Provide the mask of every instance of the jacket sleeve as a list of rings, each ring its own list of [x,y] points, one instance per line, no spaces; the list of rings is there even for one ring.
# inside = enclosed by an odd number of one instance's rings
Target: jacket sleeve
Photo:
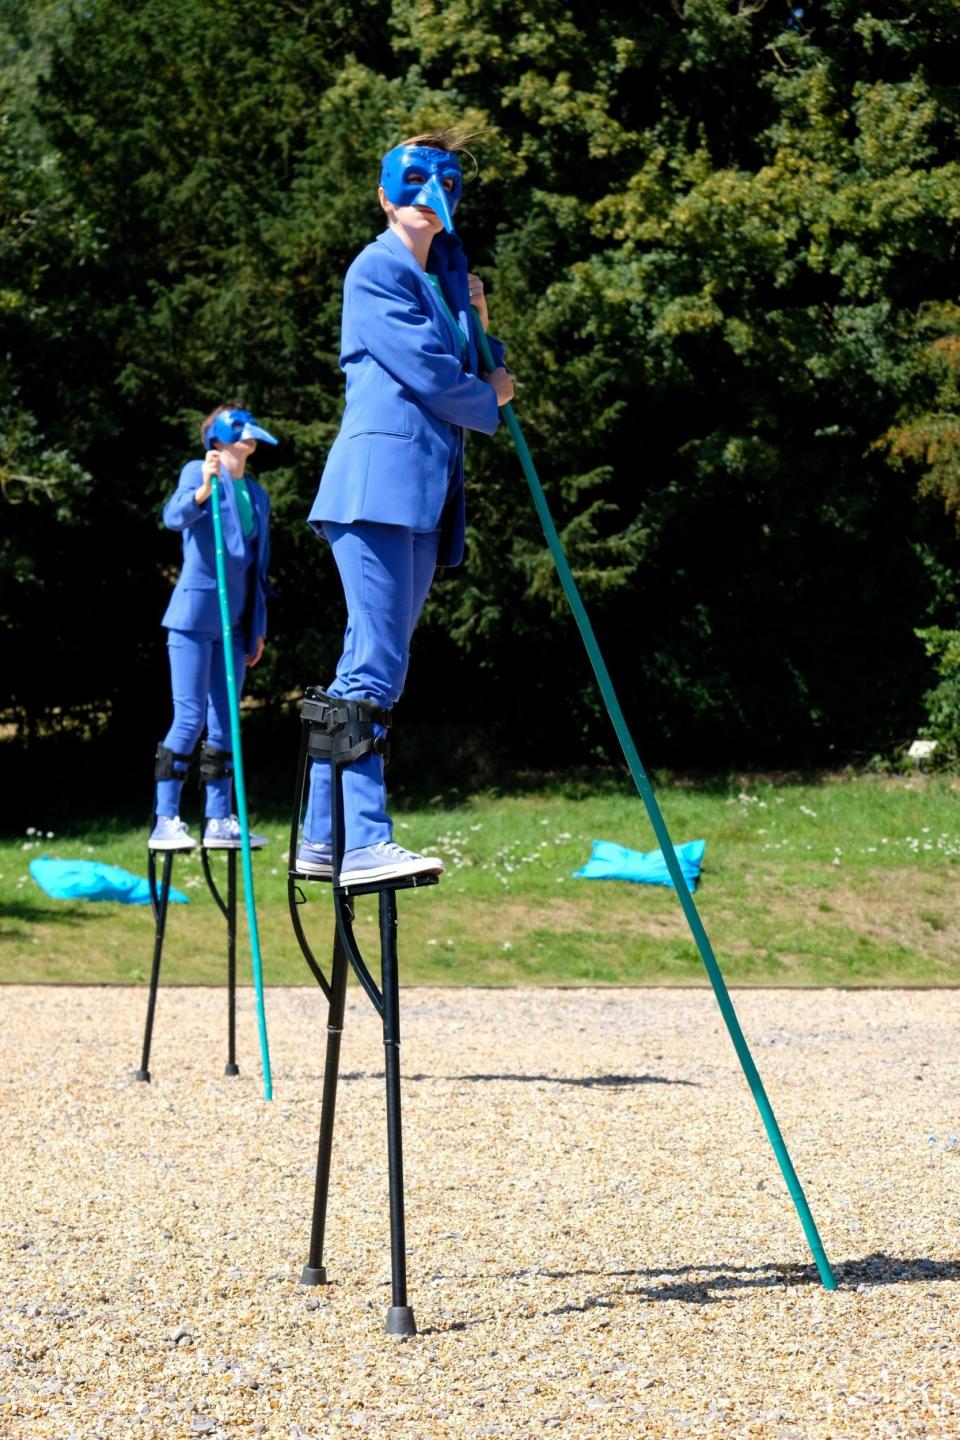
[[[199,507],[194,498],[194,493],[201,483],[202,477],[202,462],[196,460],[187,463],[183,468],[180,475],[177,488],[173,495],[166,503],[163,510],[163,520],[166,527],[174,531],[182,531],[205,517],[210,511],[210,501]]]
[[[459,359],[440,345],[432,322],[413,291],[389,267],[368,262],[351,268],[345,288],[345,308],[352,307],[352,323],[365,349],[394,379],[413,392],[422,405],[439,419],[453,425],[493,435],[499,424],[497,397],[492,387],[464,369]]]

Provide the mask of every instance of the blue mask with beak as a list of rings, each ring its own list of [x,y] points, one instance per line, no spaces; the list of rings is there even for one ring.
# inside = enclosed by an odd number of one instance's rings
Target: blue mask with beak
[[[265,430],[258,426],[251,412],[244,409],[235,408],[220,412],[202,437],[204,445],[209,449],[214,441],[228,444],[246,440],[254,440],[276,445],[278,441]]]
[[[454,233],[453,219],[462,191],[462,176],[458,156],[453,152],[421,146],[397,146],[382,157],[380,183],[388,200],[395,206],[426,206],[436,213],[448,233]]]

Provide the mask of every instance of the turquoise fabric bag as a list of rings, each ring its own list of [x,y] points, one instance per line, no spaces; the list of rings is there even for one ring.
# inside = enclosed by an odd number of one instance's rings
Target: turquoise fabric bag
[[[148,880],[116,866],[93,861],[52,859],[44,857],[30,862],[29,870],[33,879],[44,892],[56,899],[74,900],[78,899],[115,901],[124,904],[146,905],[150,903],[150,893]],[[186,895],[171,886],[169,893],[170,902],[190,903]]]
[[[604,840],[594,840],[590,859],[582,868],[574,873],[574,878],[625,880],[640,883],[658,884],[674,888],[661,850],[641,852]],[[706,844],[705,840],[700,839],[673,846],[691,893],[695,891],[699,877]]]

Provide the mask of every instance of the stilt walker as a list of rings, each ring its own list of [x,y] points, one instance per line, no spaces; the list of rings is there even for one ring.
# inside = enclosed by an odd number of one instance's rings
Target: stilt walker
[[[188,462],[162,514],[167,527],[182,534],[183,566],[162,622],[168,632],[174,719],[156,754],[156,823],[148,841],[156,930],[144,1056],[138,1078],[149,1079],[148,1061],[174,854],[197,848],[179,814],[181,791],[198,741],[206,728],[200,763],[206,820],[201,842],[204,875],[228,928],[228,1001],[229,1049],[226,1074],[236,1076],[235,1029],[236,851],[242,852],[245,899],[253,962],[265,1096],[271,1098],[271,1081],[262,988],[262,971],[250,850],[264,846],[266,837],[250,835],[240,729],[239,699],[245,667],[259,662],[265,646],[269,548],[269,498],[263,486],[245,474],[245,465],[260,441],[273,445],[278,442],[241,405],[219,405],[199,427],[206,458]],[[226,898],[219,893],[207,853],[214,848],[228,851]],[[156,882],[156,852],[164,852],[163,878],[158,889]],[[236,796],[238,814],[231,814],[231,796]]]
[[[254,889],[251,838],[249,825],[242,748],[239,700],[234,660],[232,626],[228,597],[220,489],[223,476],[218,468],[212,475],[212,498],[218,590],[223,636],[223,646],[230,717],[235,791],[240,829],[245,907],[250,940],[265,1101],[272,1101],[272,1084],[263,990],[262,965]]]
[[[415,1334],[414,1314],[407,1295],[400,1090],[396,890],[436,883],[444,868],[440,858],[408,850],[393,842],[383,771],[387,732],[406,677],[411,639],[437,567],[459,564],[464,544],[464,430],[496,431],[499,406],[512,395],[512,380],[501,366],[482,379],[469,325],[470,293],[480,282],[470,274],[452,222],[463,184],[452,135],[415,136],[383,156],[379,196],[389,227],[353,261],[345,282],[341,361],[347,377],[347,401],[341,430],[330,452],[310,520],[330,546],[343,585],[348,614],[343,653],[329,687],[308,690],[303,703],[303,729],[291,834],[289,892],[292,923],[304,955],[329,1004],[326,1060],[310,1250],[302,1282],[325,1284],[324,1243],[338,1066],[348,965],[383,1021],[393,1300],[385,1317],[388,1334]],[[307,880],[331,880],[335,915],[334,951],[329,979],[314,957],[301,920]],[[355,896],[378,894],[381,984],[375,984],[352,932]]]
[[[502,347],[485,335],[486,308],[478,278],[468,274],[451,219],[461,193],[459,163],[448,136],[416,136],[383,156],[379,196],[390,226],[349,268],[345,287],[341,363],[347,374],[347,405],[340,433],[330,453],[311,519],[331,545],[349,606],[344,651],[331,687],[306,692],[292,828],[288,885],[292,922],[303,952],[329,1003],[327,1049],[311,1243],[302,1283],[326,1283],[323,1249],[347,964],[352,966],[384,1023],[393,1289],[387,1332],[410,1335],[416,1330],[406,1288],[399,1084],[395,888],[440,877],[442,861],[403,850],[391,842],[383,783],[382,742],[406,675],[410,639],[437,563],[458,563],[463,551],[463,428],[493,433],[503,406],[553,555],[638,789],[644,800],[728,1028],[803,1226],[824,1286],[835,1289],[834,1277],[660,813],[620,709],[512,410],[513,381],[502,366]],[[332,880],[336,925],[332,966],[328,980],[310,949],[300,915],[304,878]],[[381,989],[375,985],[353,939],[352,896],[367,891],[380,893]]]

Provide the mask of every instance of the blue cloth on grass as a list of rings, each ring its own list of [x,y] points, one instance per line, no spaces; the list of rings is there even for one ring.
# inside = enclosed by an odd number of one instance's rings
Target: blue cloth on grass
[[[574,874],[574,878],[601,879],[617,879],[643,883],[658,884],[674,888],[662,851],[641,852],[604,840],[594,840],[590,860]],[[695,891],[701,868],[706,842],[700,839],[673,846],[685,879],[691,892]]]
[[[44,857],[30,862],[29,871],[37,885],[53,898],[60,899],[110,900],[125,904],[150,904],[149,881],[117,866],[92,861],[51,859]],[[171,887],[169,893],[170,902],[189,903],[187,895]]]

